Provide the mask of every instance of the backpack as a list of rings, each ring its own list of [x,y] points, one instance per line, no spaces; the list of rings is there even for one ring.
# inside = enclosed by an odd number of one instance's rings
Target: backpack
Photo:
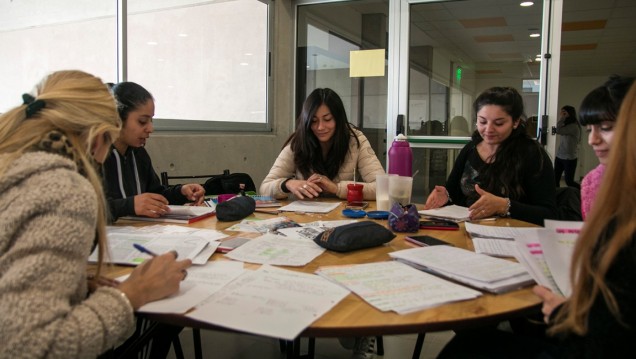
[[[226,169],[222,175],[216,175],[209,178],[203,185],[206,195],[233,194],[237,194],[242,191],[247,192],[256,192],[256,187],[251,177],[245,173],[234,173],[230,174],[230,171]]]

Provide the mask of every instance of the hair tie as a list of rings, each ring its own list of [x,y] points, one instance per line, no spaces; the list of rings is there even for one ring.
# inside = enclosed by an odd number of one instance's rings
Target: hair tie
[[[27,105],[25,112],[26,112],[26,117],[27,119],[31,117],[41,110],[43,108],[47,105],[46,104],[44,100],[38,99],[37,100],[31,95],[26,93],[22,95],[23,101],[23,105]]]

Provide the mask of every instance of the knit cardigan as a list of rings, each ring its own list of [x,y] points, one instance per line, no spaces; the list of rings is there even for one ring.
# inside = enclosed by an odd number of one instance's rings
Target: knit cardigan
[[[384,170],[368,140],[361,131],[354,129],[354,133],[357,137],[360,143],[359,147],[354,137],[351,137],[349,144],[349,149],[344,162],[335,178],[331,179],[338,185],[336,196],[343,199],[347,198],[347,184],[353,183],[354,178],[354,169],[356,169],[356,181],[364,185],[363,190],[363,196],[365,200],[375,200],[376,190],[376,186],[375,179],[378,174],[385,174]],[[294,161],[294,154],[289,144],[281,152],[260,187],[260,194],[272,196],[278,198],[286,198],[289,193],[285,193],[281,187],[282,183],[288,178],[305,179],[295,166]]]
[[[0,160],[5,168],[0,179],[0,358],[81,358],[94,357],[125,340],[134,330],[133,311],[129,303],[116,288],[103,287],[88,295],[86,278],[87,260],[96,232],[97,202],[95,191],[87,179],[79,174],[74,162],[58,155],[42,152],[29,152],[10,163]]]

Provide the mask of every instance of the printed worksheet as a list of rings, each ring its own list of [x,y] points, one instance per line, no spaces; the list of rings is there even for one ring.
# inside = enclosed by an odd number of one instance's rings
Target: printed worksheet
[[[447,281],[430,274],[420,271],[400,262],[391,261],[364,264],[320,267],[316,273],[344,286],[359,296],[368,303],[381,311],[394,311],[400,314],[404,314],[446,303],[476,298],[481,295],[481,292]]]
[[[255,238],[224,255],[231,259],[244,262],[263,264],[290,266],[304,266],[310,262],[326,250],[311,241],[292,239],[283,236],[272,234],[266,234],[259,237]]]
[[[306,328],[332,308],[349,294],[348,290],[319,276],[277,268],[265,265],[254,271],[248,271],[200,304],[191,312],[185,315],[197,320],[232,329],[254,334],[289,340],[293,340]]]

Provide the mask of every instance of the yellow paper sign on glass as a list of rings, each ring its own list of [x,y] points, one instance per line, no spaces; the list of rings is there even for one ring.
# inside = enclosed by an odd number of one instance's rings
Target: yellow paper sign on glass
[[[385,72],[385,49],[376,49],[372,50],[350,51],[350,77],[365,77],[384,76]]]

